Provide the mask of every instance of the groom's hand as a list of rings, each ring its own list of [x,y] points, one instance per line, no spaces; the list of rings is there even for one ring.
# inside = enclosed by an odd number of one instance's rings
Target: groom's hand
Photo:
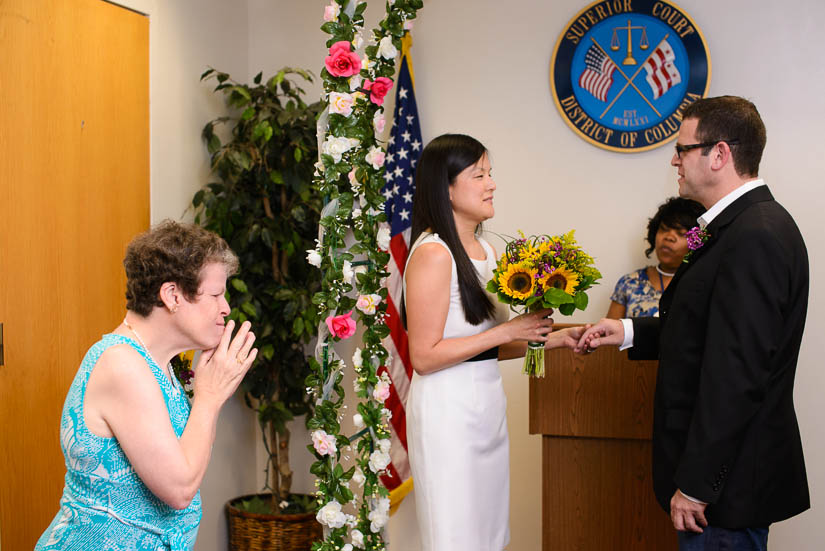
[[[578,353],[588,353],[603,345],[609,345],[620,346],[624,340],[624,327],[621,321],[617,320],[604,318],[594,325],[588,326],[580,338],[574,350]]]
[[[708,525],[704,512],[708,504],[696,502],[689,499],[678,489],[672,497],[670,504],[670,511],[671,517],[674,527],[677,531],[687,531],[691,532],[702,533],[704,528]]]

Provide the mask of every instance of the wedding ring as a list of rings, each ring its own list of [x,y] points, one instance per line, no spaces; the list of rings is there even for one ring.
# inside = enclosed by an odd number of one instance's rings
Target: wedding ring
[[[588,354],[592,353],[595,349],[591,348],[592,347],[588,347],[585,349],[585,353]]]
[[[235,360],[238,364],[242,364],[243,362],[244,361],[237,357],[236,356]]]

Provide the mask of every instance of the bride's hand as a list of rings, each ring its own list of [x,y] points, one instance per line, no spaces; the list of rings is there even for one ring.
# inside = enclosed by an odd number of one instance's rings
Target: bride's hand
[[[551,333],[553,326],[553,319],[549,317],[554,311],[550,308],[520,315],[510,320],[503,325],[508,331],[510,342],[520,340],[543,343],[547,341],[547,335]]]
[[[555,331],[549,335],[545,344],[545,349],[550,349],[564,347],[575,349],[578,345],[580,339],[586,328],[585,326],[578,326],[576,327],[571,327]]]

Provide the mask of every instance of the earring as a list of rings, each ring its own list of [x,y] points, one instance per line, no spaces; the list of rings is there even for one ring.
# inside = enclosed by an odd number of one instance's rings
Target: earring
[[[178,306],[176,305],[170,309],[170,311],[172,314],[176,314],[178,310]]]

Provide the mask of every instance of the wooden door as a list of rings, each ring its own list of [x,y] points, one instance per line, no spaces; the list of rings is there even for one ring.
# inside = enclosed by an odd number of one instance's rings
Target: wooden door
[[[3,325],[5,358],[0,373],[0,547],[9,551],[31,548],[58,510],[65,468],[59,441],[59,422],[66,393],[86,349],[119,322],[124,312],[125,279],[121,262],[127,241],[149,225],[149,153],[148,18],[100,0],[5,0],[0,3],[0,247],[0,321]]]

